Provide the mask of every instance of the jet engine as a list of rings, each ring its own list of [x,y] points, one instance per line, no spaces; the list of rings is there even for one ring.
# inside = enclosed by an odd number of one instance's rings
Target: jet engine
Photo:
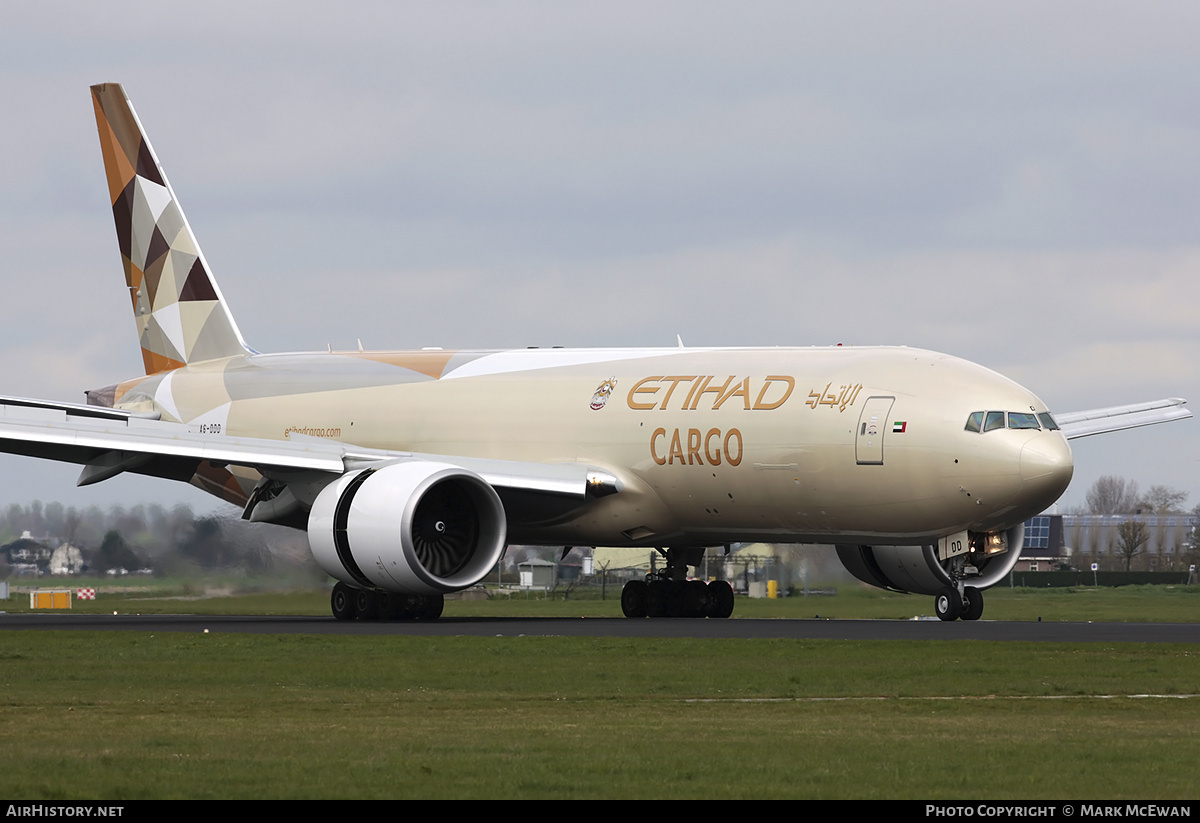
[[[839,559],[847,570],[857,578],[875,587],[911,593],[939,595],[948,588],[956,589],[963,585],[982,590],[999,583],[1014,567],[1023,548],[1024,522],[1001,533],[970,533],[969,548],[965,553],[942,559],[936,545],[916,546],[874,545],[840,545],[836,546]]]
[[[474,473],[453,465],[427,461],[405,461],[349,472],[317,494],[309,516],[308,537],[315,561],[331,576],[353,587],[411,594],[442,594],[474,585],[492,569],[505,549],[507,523],[501,500],[492,486]]]

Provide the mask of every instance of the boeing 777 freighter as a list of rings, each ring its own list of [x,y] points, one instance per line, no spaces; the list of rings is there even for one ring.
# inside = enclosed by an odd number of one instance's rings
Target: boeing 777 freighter
[[[706,549],[744,541],[832,544],[849,572],[873,586],[932,595],[941,619],[978,619],[983,609],[982,590],[1004,578],[1021,554],[1024,521],[1053,505],[1072,479],[1070,439],[1192,416],[1180,398],[1057,416],[1032,392],[984,367],[944,354],[901,347],[444,350],[262,354],[247,347],[123,88],[103,83],[92,92],[124,271],[142,348],[145,375],[86,393],[87,405],[3,397],[0,451],[81,464],[80,484],[91,484],[126,471],[190,482],[242,508],[247,519],[305,528],[316,562],[336,579],[331,606],[338,619],[437,617],[445,594],[478,584],[510,544],[644,547],[662,552],[664,567],[622,590],[623,614],[728,617],[735,601],[729,583],[687,579]]]

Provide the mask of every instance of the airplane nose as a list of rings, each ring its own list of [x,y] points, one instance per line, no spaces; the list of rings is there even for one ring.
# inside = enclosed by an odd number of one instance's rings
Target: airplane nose
[[[1048,507],[1054,503],[1066,489],[1073,475],[1073,458],[1066,440],[1060,434],[1047,432],[1033,439],[1023,447],[1020,458],[1020,473],[1022,480],[1022,495],[1029,499],[1045,499],[1044,506]]]

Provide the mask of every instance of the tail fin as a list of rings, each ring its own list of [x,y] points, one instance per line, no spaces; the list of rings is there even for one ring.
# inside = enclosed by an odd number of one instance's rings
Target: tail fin
[[[91,89],[116,227],[128,287],[132,298],[147,375],[170,370],[192,362],[242,354],[248,351],[191,230],[125,92],[118,83],[93,85]]]

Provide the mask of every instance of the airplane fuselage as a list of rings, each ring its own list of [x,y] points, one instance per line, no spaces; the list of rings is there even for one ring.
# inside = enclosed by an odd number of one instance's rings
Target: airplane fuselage
[[[778,542],[927,544],[959,531],[992,532],[1012,526],[1049,507],[1065,489],[1072,473],[1071,451],[1061,433],[1043,426],[968,432],[965,425],[973,412],[1045,413],[1047,407],[1031,392],[984,367],[943,354],[900,347],[832,347],[824,348],[684,349],[355,352],[254,355],[201,362],[118,385],[112,399],[118,408],[152,411],[212,435],[281,439],[297,434],[378,449],[540,463],[578,462],[602,468],[620,479],[624,491],[563,515],[510,523],[509,540],[517,543],[625,545],[714,545],[753,538]],[[258,477],[243,470],[243,488]]]

